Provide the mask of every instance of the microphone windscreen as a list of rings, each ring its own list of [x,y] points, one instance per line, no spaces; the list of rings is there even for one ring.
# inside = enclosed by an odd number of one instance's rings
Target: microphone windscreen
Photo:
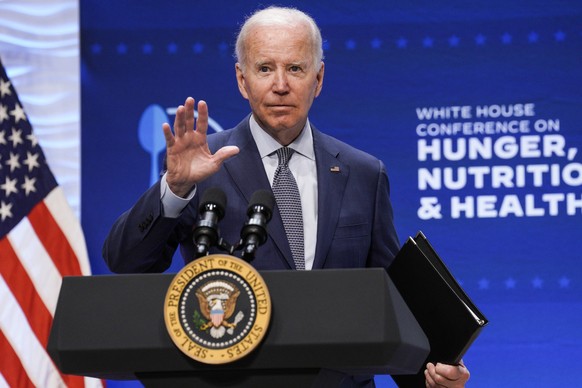
[[[270,219],[272,212],[272,210],[275,204],[275,200],[274,196],[272,192],[268,190],[259,190],[254,192],[249,203],[248,211],[251,212],[254,207],[258,205],[262,206],[268,210],[268,218]]]
[[[227,202],[227,197],[223,190],[217,187],[213,187],[206,190],[203,195],[201,199],[200,206],[200,211],[203,212],[207,205],[212,204],[216,206],[215,210],[218,214],[219,218],[223,217]]]

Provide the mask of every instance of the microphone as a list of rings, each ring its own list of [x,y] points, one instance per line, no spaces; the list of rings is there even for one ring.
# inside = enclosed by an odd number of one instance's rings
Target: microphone
[[[271,220],[273,207],[275,203],[275,199],[271,191],[267,190],[260,190],[255,192],[252,196],[247,210],[248,220],[242,228],[241,233],[242,258],[247,261],[251,261],[254,257],[256,251],[258,247],[266,242],[267,238],[266,224]]]
[[[195,227],[193,233],[193,238],[196,249],[196,258],[207,255],[210,248],[216,244],[218,240],[218,223],[224,216],[227,199],[225,194],[220,188],[214,187],[206,190],[201,199],[201,203],[199,208],[200,218]]]

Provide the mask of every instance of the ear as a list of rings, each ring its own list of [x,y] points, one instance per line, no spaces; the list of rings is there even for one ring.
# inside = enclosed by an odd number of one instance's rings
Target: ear
[[[237,62],[235,65],[236,76],[238,85],[239,91],[244,98],[248,100],[248,94],[246,90],[246,82],[245,78],[244,73],[240,64]]]
[[[316,77],[317,83],[317,84],[315,92],[315,97],[318,97],[322,89],[323,85],[324,71],[325,65],[323,61],[321,63],[321,67]]]

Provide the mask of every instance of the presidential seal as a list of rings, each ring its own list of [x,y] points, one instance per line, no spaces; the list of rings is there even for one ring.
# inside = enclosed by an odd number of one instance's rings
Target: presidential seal
[[[165,298],[164,313],[166,327],[173,342],[180,350],[191,358],[207,364],[222,364],[231,362],[246,356],[258,346],[266,334],[271,314],[271,303],[267,286],[258,272],[247,262],[229,255],[215,254],[200,258],[190,263],[177,273],[170,285]]]

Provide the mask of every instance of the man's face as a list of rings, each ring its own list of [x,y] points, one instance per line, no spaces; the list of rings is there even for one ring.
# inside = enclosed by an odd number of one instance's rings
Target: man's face
[[[314,66],[313,48],[305,26],[289,27],[257,26],[252,29],[245,43],[246,57],[244,69],[237,62],[236,71],[239,89],[244,98],[249,101],[254,117],[264,130],[283,145],[291,143],[300,133],[306,122],[308,113],[314,98],[318,96],[322,87],[324,69],[323,62],[320,71]]]

